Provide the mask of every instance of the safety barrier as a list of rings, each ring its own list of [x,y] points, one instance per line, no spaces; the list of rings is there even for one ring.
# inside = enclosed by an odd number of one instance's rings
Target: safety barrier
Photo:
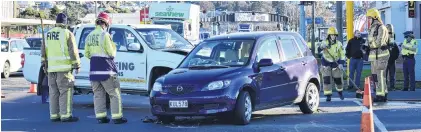
[[[365,84],[363,98],[362,114],[361,119],[361,132],[374,132],[373,112],[372,107],[372,101],[371,92],[370,77],[366,77],[365,80]]]

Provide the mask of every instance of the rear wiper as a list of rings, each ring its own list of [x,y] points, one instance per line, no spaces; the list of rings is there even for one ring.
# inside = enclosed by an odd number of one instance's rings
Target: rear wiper
[[[231,66],[217,65],[216,65],[202,66],[204,65],[200,66],[191,66],[188,68],[195,69],[197,68],[198,69],[204,69],[219,68],[228,68]]]

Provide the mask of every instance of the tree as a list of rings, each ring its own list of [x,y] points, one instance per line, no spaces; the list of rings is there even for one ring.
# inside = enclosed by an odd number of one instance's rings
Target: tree
[[[56,6],[54,6],[54,7],[50,9],[49,18],[54,20],[56,18],[57,14],[61,13],[61,10]]]
[[[202,10],[211,11],[209,10],[214,10],[215,8],[214,4],[212,2],[208,1],[200,1],[199,4]]]

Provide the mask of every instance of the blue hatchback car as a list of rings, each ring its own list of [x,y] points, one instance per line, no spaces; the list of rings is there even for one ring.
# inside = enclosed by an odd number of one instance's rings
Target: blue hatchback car
[[[292,32],[252,32],[250,33],[238,33],[216,36],[206,40],[192,50],[176,69],[157,79],[153,86],[150,96],[150,101],[152,114],[158,117],[158,119],[164,122],[174,121],[176,116],[197,116],[216,115],[232,121],[237,124],[245,125],[249,123],[251,119],[253,111],[266,109],[293,104],[298,104],[302,112],[306,114],[310,114],[318,110],[319,102],[320,78],[319,77],[317,61],[310,51],[307,47],[304,40],[299,34]]]

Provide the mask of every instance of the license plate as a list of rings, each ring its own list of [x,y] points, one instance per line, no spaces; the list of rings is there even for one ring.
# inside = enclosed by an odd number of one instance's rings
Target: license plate
[[[171,100],[169,102],[169,108],[188,108],[188,101],[186,100],[179,100],[175,101]]]

